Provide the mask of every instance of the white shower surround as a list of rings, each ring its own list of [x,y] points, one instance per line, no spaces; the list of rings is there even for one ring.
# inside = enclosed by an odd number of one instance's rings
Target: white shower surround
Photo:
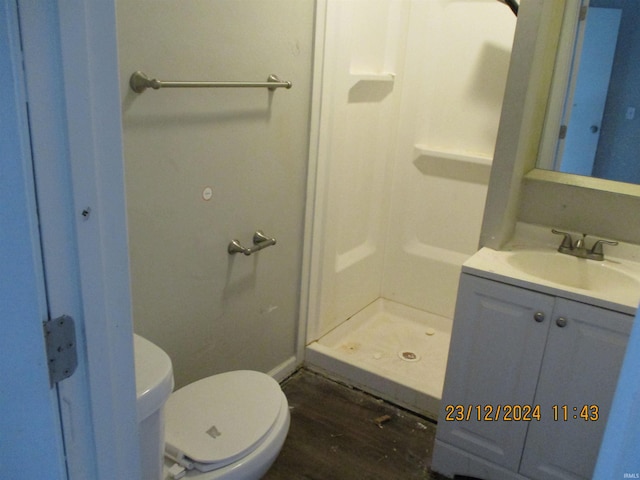
[[[318,3],[316,45],[314,107],[310,177],[310,197],[308,239],[309,284],[302,310],[308,317],[306,337],[308,365],[327,369],[319,354],[336,366],[346,361],[328,347],[329,341],[311,344],[336,327],[350,331],[342,323],[373,302],[382,298],[452,320],[461,264],[476,251],[516,20],[510,10],[497,1],[411,1],[379,0],[375,2],[328,0]],[[338,368],[341,378],[367,388],[362,367]],[[388,396],[372,387],[375,392],[399,401],[390,386]],[[393,383],[395,375],[388,372],[379,373]]]

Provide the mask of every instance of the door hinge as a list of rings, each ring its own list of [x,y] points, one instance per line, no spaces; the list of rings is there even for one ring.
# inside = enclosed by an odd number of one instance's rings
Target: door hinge
[[[559,139],[564,139],[566,138],[567,130],[567,125],[561,125],[560,128],[559,135]]]
[[[43,327],[50,381],[51,386],[72,375],[76,369],[77,365],[77,357],[75,327],[72,317],[65,315],[59,317],[43,323]]]
[[[583,21],[587,18],[588,8],[587,6],[583,6],[580,8],[579,17],[579,21]]]

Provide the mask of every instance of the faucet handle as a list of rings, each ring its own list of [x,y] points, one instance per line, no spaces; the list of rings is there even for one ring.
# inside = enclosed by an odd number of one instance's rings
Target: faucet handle
[[[557,229],[552,229],[551,232],[558,235],[563,235],[564,237],[560,246],[559,249],[567,249],[571,250],[573,247],[573,241],[570,233],[556,230]]]
[[[603,244],[605,244],[613,246],[618,245],[618,241],[610,241],[604,240],[600,239],[602,240],[597,240],[592,247],[590,251],[591,254],[601,256],[603,257],[604,252],[603,251]]]

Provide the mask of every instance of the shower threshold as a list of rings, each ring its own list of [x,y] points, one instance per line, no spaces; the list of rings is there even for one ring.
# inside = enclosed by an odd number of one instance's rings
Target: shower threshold
[[[453,320],[380,298],[316,341],[309,344],[305,352],[305,364],[309,368],[368,392],[430,418],[437,419],[441,399]]]

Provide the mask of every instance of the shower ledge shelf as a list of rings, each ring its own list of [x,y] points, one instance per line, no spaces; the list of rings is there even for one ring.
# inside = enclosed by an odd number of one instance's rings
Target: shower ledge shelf
[[[393,83],[395,80],[395,73],[386,72],[384,73],[358,73],[350,72],[349,77],[351,86],[355,86],[357,84],[361,82],[380,82]]]
[[[486,156],[462,153],[457,153],[439,150],[430,149],[424,145],[419,144],[414,146],[415,149],[419,156],[424,157],[428,157],[448,160],[485,166],[490,167],[492,164],[492,158]]]

